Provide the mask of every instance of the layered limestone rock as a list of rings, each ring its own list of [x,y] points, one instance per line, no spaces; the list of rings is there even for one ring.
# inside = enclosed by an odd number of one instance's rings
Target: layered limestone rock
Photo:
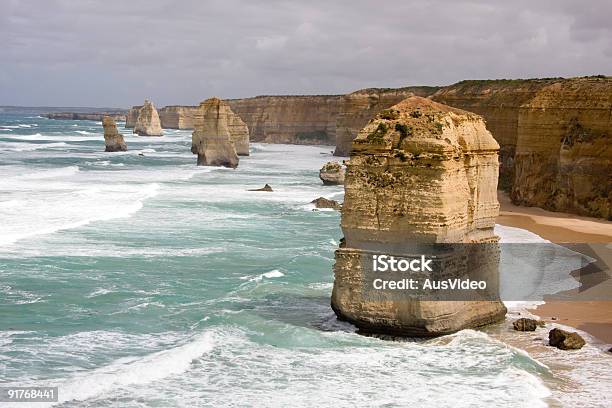
[[[612,182],[609,176],[612,172],[612,146],[611,142],[612,116],[612,77],[599,76],[567,79],[559,78],[512,80],[463,81],[439,90],[430,98],[443,103],[480,114],[487,120],[487,126],[501,146],[500,187],[510,192],[514,204],[540,207],[554,211],[561,211],[590,216],[611,219]]]
[[[515,158],[515,176],[511,194],[512,201],[516,204],[541,207],[550,210],[568,212],[612,220],[612,78],[591,77],[560,81],[543,88],[527,103],[521,106],[518,122],[518,134]]]
[[[136,124],[138,118],[139,112],[142,107],[142,105],[138,106],[134,106],[127,111],[126,115],[125,124],[125,128],[134,128]]]
[[[194,122],[197,109],[197,106],[182,106],[175,105],[164,107],[158,110],[159,115],[162,128],[165,129],[194,129]]]
[[[323,165],[319,172],[319,177],[322,181],[324,185],[340,185],[344,184],[345,178],[345,170],[342,165],[338,162],[334,161],[330,161]]]
[[[230,132],[230,123],[233,113],[227,104],[217,98],[210,98],[200,104],[195,117],[195,129],[192,135],[192,143],[191,152],[198,155],[197,165],[220,166],[234,168],[238,166],[239,161]]]
[[[102,121],[105,116],[110,116],[116,121],[126,121],[126,113],[108,112],[93,112],[89,113],[75,112],[54,112],[45,114],[45,118],[46,117],[50,119],[61,120],[83,120],[98,121]]]
[[[127,146],[124,140],[123,135],[118,132],[116,124],[114,119],[110,116],[105,116],[102,118],[103,130],[104,128],[105,151],[108,152],[127,151]]]
[[[411,97],[378,114],[354,139],[351,157],[348,162],[341,225],[345,238],[336,253],[335,278],[331,306],[339,317],[354,324],[363,331],[403,335],[434,336],[498,321],[504,317],[506,309],[496,296],[456,301],[396,297],[383,293],[373,294],[365,290],[367,265],[371,263],[372,255],[387,254],[409,258],[413,256],[409,248],[438,243],[480,244],[487,243],[496,247],[497,238],[493,231],[499,208],[496,192],[498,176],[498,145],[487,130],[481,117],[419,97]],[[486,274],[495,280],[499,255],[497,251],[486,251],[482,259],[487,265]]]
[[[145,103],[139,111],[138,116],[133,133],[143,136],[162,136],[163,133],[158,113],[155,107],[149,100],[145,100]]]
[[[249,130],[246,124],[239,116],[234,113],[226,102],[221,102],[227,105],[227,109],[229,110],[228,117],[228,125],[231,139],[234,144],[236,152],[239,156],[249,156],[250,152],[249,150],[250,142]]]
[[[435,101],[482,115],[486,121],[487,128],[500,145],[500,188],[510,192],[514,178],[514,159],[518,137],[518,120],[521,106],[533,98],[539,90],[553,83],[555,79],[536,79],[532,80],[466,80],[441,89],[430,97]]]
[[[394,89],[380,88],[371,88],[359,90],[344,96],[343,105],[342,109],[336,120],[335,133],[336,141],[335,156],[349,156],[352,143],[360,130],[377,114],[384,109],[386,109],[410,96],[427,96],[432,94],[440,88],[434,87],[423,87],[410,87]]]
[[[250,132],[251,140],[255,142],[275,143],[333,145],[335,141],[335,123],[337,115],[341,112],[343,101],[343,95],[313,95],[311,96],[259,96],[252,98],[227,100],[232,109],[246,124]]]

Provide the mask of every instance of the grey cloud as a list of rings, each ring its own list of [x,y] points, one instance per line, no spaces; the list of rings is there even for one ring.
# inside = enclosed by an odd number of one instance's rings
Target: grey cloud
[[[313,0],[275,1],[226,0],[222,1],[170,0],[93,1],[86,0],[19,1],[9,0],[0,3],[0,35],[4,44],[0,59],[0,104],[122,106],[140,103],[146,95],[159,104],[194,104],[209,96],[239,97],[268,94],[342,93],[369,86],[441,85],[468,78],[497,78],[607,74],[612,66],[611,27],[606,18],[612,11],[612,5],[606,0],[585,3],[567,0],[517,1],[460,0],[334,1]]]

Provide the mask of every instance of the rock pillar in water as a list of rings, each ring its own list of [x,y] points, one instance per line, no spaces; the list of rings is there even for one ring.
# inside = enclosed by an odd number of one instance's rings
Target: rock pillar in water
[[[104,130],[105,147],[105,151],[108,152],[127,151],[127,146],[124,140],[123,135],[118,132],[116,124],[113,118],[109,116],[104,116],[102,122]]]
[[[488,243],[494,247],[493,251],[484,250],[484,257],[488,276],[496,280],[498,257],[497,238],[493,231],[499,208],[496,192],[498,177],[498,144],[487,130],[481,117],[419,97],[410,97],[380,113],[360,131],[352,146],[352,153],[347,165],[341,223],[344,239],[336,252],[335,279],[332,296],[332,307],[340,319],[347,320],[366,332],[413,336],[436,336],[491,323],[504,318],[506,309],[496,295],[456,300],[438,300],[434,297],[407,297],[380,292],[374,293],[369,286],[367,266],[371,264],[373,255],[387,254],[410,259],[418,254],[407,248],[429,248],[439,244],[460,245]],[[459,278],[462,273],[453,274],[456,269],[446,268],[447,278]]]
[[[162,136],[163,134],[159,116],[157,111],[153,104],[149,100],[145,100],[144,105],[140,109],[133,133],[143,136]]]
[[[238,166],[239,160],[230,131],[230,118],[233,114],[226,103],[217,98],[210,98],[200,104],[195,116],[195,129],[192,135],[192,143],[191,152],[198,155],[197,165],[220,166],[234,168]]]

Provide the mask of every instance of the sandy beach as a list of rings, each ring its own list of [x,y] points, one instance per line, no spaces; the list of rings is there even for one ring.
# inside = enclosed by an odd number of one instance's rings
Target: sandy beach
[[[531,311],[546,321],[553,321],[585,331],[603,343],[612,343],[612,295],[612,235],[612,222],[594,218],[577,216],[572,214],[552,212],[532,207],[520,207],[512,204],[507,194],[500,192],[499,201],[501,206],[498,224],[529,230],[543,238],[583,253],[597,260],[580,271],[575,271],[571,274],[582,284],[581,289],[561,293],[545,299],[546,303]],[[559,300],[559,298],[567,299],[568,296],[575,300]]]

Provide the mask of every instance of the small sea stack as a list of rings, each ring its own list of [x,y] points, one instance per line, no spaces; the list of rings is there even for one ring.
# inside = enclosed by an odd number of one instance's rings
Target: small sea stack
[[[323,165],[319,172],[319,177],[322,181],[324,185],[340,185],[344,184],[345,178],[345,169],[339,162],[335,161],[330,161]]]
[[[163,133],[158,112],[152,102],[145,100],[144,105],[139,110],[137,119],[134,128],[133,133],[143,136],[162,136]]]
[[[115,121],[112,117],[108,116],[104,116],[102,121],[104,132],[105,147],[105,151],[108,152],[127,151],[127,145],[124,140],[123,135],[118,132],[117,127]]]
[[[220,166],[232,168],[236,168],[239,164],[239,160],[230,131],[230,118],[233,114],[226,103],[215,97],[214,97],[201,102],[195,116],[195,129],[192,135],[192,145],[191,149],[192,153],[198,155],[197,165],[202,166]]]
[[[330,199],[328,199],[324,197],[320,197],[310,202],[312,203],[310,204],[314,204],[315,208],[318,209],[330,209],[339,210],[341,209],[341,205],[338,201]]]
[[[345,240],[336,251],[334,271],[335,276],[331,304],[338,317],[355,325],[363,332],[405,336],[437,336],[496,322],[504,318],[506,310],[495,289],[490,293],[457,299],[440,295],[440,291],[425,292],[422,286],[414,292],[377,290],[370,284],[372,257],[383,254],[409,259],[427,251],[449,251],[439,253],[434,261],[446,262],[446,267],[428,274],[432,281],[464,279],[467,273],[476,272],[460,253],[470,244],[476,244],[477,257],[470,257],[483,264],[477,269],[492,287],[498,278],[499,247],[493,230],[499,210],[497,198],[498,164],[498,145],[486,128],[483,119],[479,116],[419,97],[410,97],[380,113],[363,128],[353,142],[350,159],[346,163],[345,198],[341,212],[341,225]]]

